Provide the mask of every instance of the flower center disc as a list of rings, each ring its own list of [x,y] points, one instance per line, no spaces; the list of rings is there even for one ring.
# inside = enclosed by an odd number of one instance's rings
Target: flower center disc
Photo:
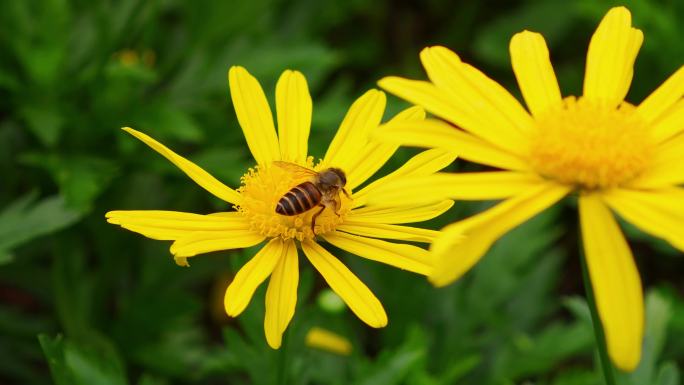
[[[251,229],[267,237],[281,237],[285,239],[297,239],[301,241],[305,239],[314,239],[316,235],[332,232],[342,223],[351,209],[352,201],[340,191],[339,198],[341,205],[339,211],[335,213],[333,207],[328,207],[316,218],[315,229],[315,234],[311,231],[312,216],[319,211],[321,207],[315,207],[298,215],[287,216],[276,213],[276,206],[279,200],[291,189],[299,184],[314,179],[299,176],[289,170],[273,165],[265,167],[256,166],[241,177],[242,186],[237,190],[243,197],[242,203],[235,208],[249,221]],[[313,161],[310,156],[305,167],[313,169]]]
[[[636,177],[647,167],[653,148],[648,132],[648,127],[636,112],[634,106],[624,102],[618,108],[613,108],[581,98],[569,97],[563,100],[562,104],[536,119],[539,135],[531,142],[530,161],[535,170],[543,176],[588,190],[616,187]]]

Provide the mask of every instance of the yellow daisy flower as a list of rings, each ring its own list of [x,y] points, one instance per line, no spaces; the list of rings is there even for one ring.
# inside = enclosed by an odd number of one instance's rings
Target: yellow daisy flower
[[[318,327],[312,327],[307,333],[305,337],[305,345],[311,348],[327,351],[334,354],[347,356],[350,355],[353,349],[351,342],[346,338],[326,329]]]
[[[405,243],[389,242],[381,239],[430,243],[439,232],[402,225],[434,218],[450,208],[454,202],[447,199],[423,205],[365,204],[378,188],[390,181],[406,176],[428,175],[440,170],[452,162],[456,156],[445,150],[429,150],[416,155],[400,168],[360,189],[357,188],[382,167],[397,149],[397,145],[369,141],[369,133],[381,123],[386,101],[384,92],[371,89],[353,103],[322,160],[314,166],[312,157],[306,156],[312,111],[312,103],[305,77],[297,71],[284,71],[276,86],[277,133],[266,97],[258,81],[242,67],[232,67],[229,72],[229,86],[238,120],[257,166],[243,174],[241,187],[235,190],[223,184],[204,170],[145,134],[129,128],[124,129],[166,158],[204,189],[233,206],[235,210],[204,215],[170,211],[111,211],[106,214],[107,221],[153,239],[173,241],[170,250],[178,264],[187,266],[187,259],[198,254],[265,244],[253,258],[241,268],[226,291],[224,303],[227,314],[236,317],[245,309],[258,286],[270,276],[266,297],[265,332],[267,343],[274,348],[280,347],[282,335],[294,314],[297,297],[299,247],[331,287],[360,319],[373,328],[387,325],[386,311],[373,293],[341,262],[320,245],[319,238],[356,255],[423,275],[431,274],[432,264],[427,250]],[[325,208],[312,224],[312,218],[319,210],[315,208],[300,214],[288,216],[275,213],[278,202],[290,189],[312,178],[310,170],[321,171],[331,167],[340,168],[346,175],[345,194],[339,193],[335,207]],[[423,119],[425,113],[420,107],[412,107],[398,114],[390,122]]]
[[[405,179],[385,186],[384,201],[402,205],[408,198],[423,204],[436,196],[467,200],[505,200],[493,208],[447,227],[431,247],[437,264],[430,280],[439,287],[452,282],[469,270],[502,235],[573,192],[579,194],[579,213],[585,254],[599,315],[605,330],[609,354],[616,365],[623,370],[633,370],[640,360],[644,323],[644,311],[641,282],[632,254],[614,217],[613,212],[650,234],[664,239],[684,251],[684,189],[677,186],[684,182],[684,67],[680,69],[637,106],[624,101],[632,79],[634,62],[643,39],[642,31],[631,27],[631,14],[625,7],[616,7],[606,14],[592,38],[588,49],[583,96],[562,98],[544,39],[540,34],[526,31],[516,34],[509,43],[512,66],[529,112],[504,88],[444,47],[427,47],[420,54],[430,82],[388,77],[378,82],[382,88],[424,108],[441,119],[395,125],[377,133],[385,142],[455,150],[463,159],[504,170],[456,174],[438,174]],[[425,196],[425,186],[430,186],[431,196]]]

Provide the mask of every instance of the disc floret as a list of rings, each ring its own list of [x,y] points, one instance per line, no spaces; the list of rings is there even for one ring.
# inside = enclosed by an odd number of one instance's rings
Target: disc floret
[[[558,106],[537,117],[538,135],[533,139],[530,154],[530,163],[539,174],[551,179],[586,190],[604,189],[619,186],[634,178],[647,168],[652,152],[652,145],[647,126],[636,111],[634,106],[624,102],[616,108],[583,98],[568,97]]]
[[[280,237],[284,239],[296,239],[300,241],[308,239],[313,239],[318,235],[332,232],[342,223],[351,209],[351,199],[342,194],[340,196],[341,206],[336,214],[332,208],[326,208],[316,219],[313,233],[311,229],[312,216],[319,210],[315,208],[294,216],[287,216],[276,213],[276,206],[279,200],[293,187],[310,179],[295,175],[290,171],[272,164],[267,166],[256,166],[248,170],[241,178],[241,187],[237,190],[242,196],[242,202],[235,208],[248,220],[251,229],[267,237]],[[318,171],[322,168],[320,164],[313,166],[313,157],[309,157],[304,166],[313,170]]]

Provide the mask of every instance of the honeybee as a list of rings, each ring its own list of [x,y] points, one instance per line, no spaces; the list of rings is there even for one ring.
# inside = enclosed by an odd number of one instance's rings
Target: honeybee
[[[311,180],[303,182],[292,188],[281,197],[276,205],[275,212],[281,215],[292,216],[304,213],[318,206],[319,210],[312,216],[311,229],[314,233],[316,218],[328,207],[333,208],[335,214],[339,216],[339,210],[341,206],[340,196],[340,192],[344,193],[347,197],[350,197],[349,193],[344,189],[346,182],[346,175],[340,168],[328,168],[318,172],[293,163],[281,161],[275,161],[274,165],[291,172],[297,177],[304,177],[309,176]]]

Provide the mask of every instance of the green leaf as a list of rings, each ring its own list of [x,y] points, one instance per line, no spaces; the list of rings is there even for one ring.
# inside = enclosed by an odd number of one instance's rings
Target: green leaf
[[[570,368],[560,373],[554,378],[553,385],[598,385],[602,383],[597,372],[592,370]]]
[[[87,212],[91,210],[93,202],[107,187],[118,171],[116,164],[111,160],[89,155],[75,155],[65,156],[57,154],[37,153],[27,153],[20,158],[24,163],[47,170],[60,188],[61,195],[65,197],[65,201],[68,206],[82,212]]]
[[[426,357],[426,341],[425,336],[421,329],[417,326],[410,329],[407,335],[405,342],[395,351],[385,351],[374,364],[367,373],[358,376],[363,379],[355,383],[359,385],[387,385],[400,384],[405,377],[413,370],[423,364]]]
[[[636,385],[655,383],[658,372],[658,363],[667,335],[668,327],[672,314],[671,304],[667,298],[657,291],[653,290],[648,292],[645,299],[646,321],[646,327],[642,352],[641,362],[635,371],[631,373],[619,373],[617,378],[621,378],[621,383]]]
[[[53,147],[57,144],[63,127],[65,122],[64,118],[58,108],[57,103],[39,106],[29,105],[21,109],[21,114],[31,132],[41,141],[44,146]]]
[[[510,62],[508,45],[511,38],[514,34],[526,29],[542,33],[551,48],[552,46],[569,32],[577,16],[572,2],[568,2],[560,0],[551,0],[543,2],[529,2],[510,12],[500,13],[498,18],[484,26],[475,37],[474,50],[477,57],[491,65],[502,67],[508,67]],[[563,17],[549,17],[549,15],[563,15]]]
[[[142,106],[135,116],[131,117],[131,125],[140,130],[161,141],[170,139],[194,143],[200,142],[204,137],[204,132],[196,123],[194,119],[189,112],[167,102],[159,102]]]
[[[44,353],[49,363],[53,379],[57,385],[89,385],[93,384],[104,385],[126,385],[127,383],[122,363],[111,344],[104,338],[93,336],[89,339],[87,344],[78,344],[61,336],[53,338],[41,333],[38,337]]]
[[[505,366],[507,373],[504,374],[505,378],[517,379],[547,372],[564,361],[582,352],[588,352],[594,343],[594,336],[591,327],[580,321],[569,324],[554,323],[533,335],[519,337],[517,342],[507,354],[500,358],[507,361]]]
[[[80,213],[66,207],[63,199],[59,195],[43,199],[34,204],[35,195],[27,194],[12,203],[0,213],[0,255],[8,255],[11,249],[33,239],[50,233],[71,225],[80,219]],[[5,261],[12,260],[5,257]]]
[[[680,385],[680,378],[678,366],[673,362],[668,362],[661,366],[659,372],[654,385]]]
[[[75,380],[66,363],[64,351],[64,340],[63,336],[59,335],[53,338],[41,333],[38,338],[51,371],[52,377],[56,385],[72,385],[76,384]]]

